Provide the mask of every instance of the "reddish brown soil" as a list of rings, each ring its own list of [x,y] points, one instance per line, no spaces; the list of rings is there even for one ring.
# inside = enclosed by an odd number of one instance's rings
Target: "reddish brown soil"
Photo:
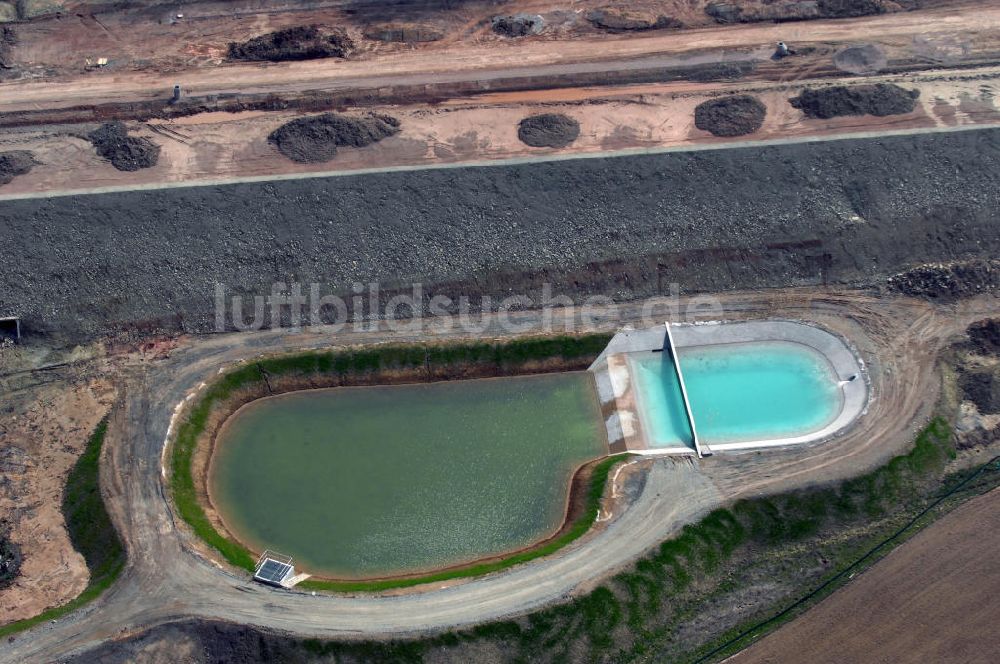
[[[993,663],[997,658],[996,606],[1000,585],[1000,490],[995,490],[964,505],[900,547],[866,573],[798,619],[732,659],[737,664],[793,662],[886,662]]]

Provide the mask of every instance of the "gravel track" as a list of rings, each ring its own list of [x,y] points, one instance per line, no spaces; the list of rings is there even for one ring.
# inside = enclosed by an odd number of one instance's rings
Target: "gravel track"
[[[416,338],[412,335],[384,332],[291,335],[284,331],[190,338],[164,360],[136,366],[124,379],[124,402],[113,414],[103,475],[111,513],[127,542],[130,563],[119,582],[93,605],[54,624],[46,624],[0,647],[0,661],[51,661],[129,632],[188,617],[219,618],[261,627],[332,638],[343,638],[431,631],[522,613],[563,598],[614,571],[714,506],[742,495],[770,492],[857,474],[907,447],[938,385],[933,367],[936,353],[972,321],[997,313],[996,301],[984,298],[946,309],[915,300],[877,298],[853,292],[815,294],[811,289],[721,296],[725,316],[735,318],[764,316],[808,319],[847,333],[870,367],[875,397],[867,415],[846,435],[818,446],[753,454],[718,455],[697,466],[663,459],[652,464],[643,492],[601,532],[593,533],[554,556],[501,573],[447,588],[398,596],[317,597],[262,588],[191,553],[189,537],[177,529],[164,495],[159,460],[174,404],[223,366],[240,358],[272,350]],[[611,329],[639,319],[641,303],[605,311],[602,326]],[[498,336],[497,318],[482,336]]]

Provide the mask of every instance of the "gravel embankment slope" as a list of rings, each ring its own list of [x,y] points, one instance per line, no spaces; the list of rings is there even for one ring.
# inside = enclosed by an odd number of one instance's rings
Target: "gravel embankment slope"
[[[7,267],[0,277],[0,311],[23,316],[26,329],[78,340],[125,328],[205,331],[214,327],[214,283],[225,283],[230,291],[267,295],[274,281],[319,282],[346,294],[352,282],[426,282],[425,291],[458,294],[532,292],[544,281],[555,283],[555,292],[636,297],[666,291],[672,281],[688,292],[805,284],[871,282],[919,262],[1000,255],[1000,129],[642,156],[396,173],[0,202],[0,256]]]

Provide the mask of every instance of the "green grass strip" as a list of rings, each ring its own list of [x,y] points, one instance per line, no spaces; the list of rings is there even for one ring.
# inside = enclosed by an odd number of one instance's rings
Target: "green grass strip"
[[[498,375],[515,372],[528,362],[552,359],[577,360],[596,357],[608,343],[612,335],[600,333],[577,336],[532,337],[500,342],[467,342],[448,344],[398,344],[329,351],[310,351],[267,358],[226,372],[206,389],[179,426],[170,453],[170,490],[176,510],[196,535],[213,548],[231,565],[252,572],[256,561],[249,549],[217,532],[199,503],[192,466],[194,452],[214,407],[242,388],[260,387],[266,376],[337,376],[344,379],[377,375],[380,371],[424,369],[428,380],[433,380],[438,372],[472,366],[489,368]],[[594,469],[593,481],[603,478],[597,488],[592,484],[588,504],[589,519],[581,518],[563,535],[541,547],[498,561],[456,570],[406,579],[347,582],[308,580],[298,587],[345,592],[376,591],[489,573],[554,552],[586,532],[596,515],[607,472],[620,457],[609,459]]]
[[[67,478],[62,507],[71,541],[74,547],[84,558],[90,572],[90,580],[86,590],[68,603],[45,611],[34,617],[14,622],[0,627],[0,637],[8,636],[49,620],[54,620],[75,610],[101,595],[117,578],[124,567],[126,559],[124,548],[104,505],[99,486],[99,465],[101,449],[107,430],[107,419],[100,422],[89,439],[85,448]]]

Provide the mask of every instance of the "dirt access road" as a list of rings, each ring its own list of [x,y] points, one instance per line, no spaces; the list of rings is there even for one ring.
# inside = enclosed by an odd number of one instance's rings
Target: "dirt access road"
[[[121,102],[167,99],[174,84],[181,83],[189,96],[274,94],[285,95],[307,90],[324,92],[475,81],[489,83],[508,78],[548,78],[588,72],[610,73],[691,64],[691,55],[701,51],[750,51],[754,60],[767,61],[776,41],[859,43],[897,39],[912,43],[918,37],[932,45],[937,34],[991,51],[996,51],[1000,7],[987,0],[976,0],[946,7],[854,19],[820,20],[791,24],[745,24],[709,27],[678,32],[653,32],[640,35],[616,35],[553,41],[500,41],[487,44],[451,44],[446,48],[417,49],[379,54],[353,62],[324,60],[271,64],[235,64],[164,73],[156,71],[97,71],[49,80],[0,82],[0,113]],[[702,55],[702,62],[720,61],[719,55]]]
[[[791,661],[822,663],[874,661],[893,662],[961,662],[967,664],[996,662],[998,649],[995,606],[1000,587],[1000,558],[995,554],[1000,547],[1000,490],[994,490],[965,504],[891,553],[888,557],[798,619],[728,661],[734,664],[775,664]]]
[[[956,306],[938,307],[917,300],[879,298],[855,291],[821,293],[805,289],[729,294],[718,299],[725,318],[782,317],[814,321],[850,338],[870,369],[874,400],[867,415],[847,435],[823,445],[762,455],[745,454],[721,455],[699,462],[660,460],[651,465],[643,493],[602,529],[556,555],[488,577],[395,596],[318,596],[266,589],[199,556],[196,544],[178,527],[166,498],[160,459],[175,406],[227,364],[262,353],[289,349],[428,338],[420,332],[343,332],[333,335],[271,331],[250,334],[198,337],[185,340],[167,359],[136,363],[119,378],[124,401],[112,414],[106,457],[102,469],[109,507],[130,551],[128,567],[114,587],[92,605],[55,624],[47,624],[0,646],[0,660],[7,662],[53,660],[113,638],[187,616],[219,618],[301,634],[341,638],[426,632],[523,613],[559,600],[617,570],[707,510],[740,496],[780,490],[855,475],[906,448],[934,400],[938,385],[934,364],[937,351],[962,333],[968,323],[1000,312],[995,298],[969,299]],[[610,330],[641,319],[643,302],[587,310],[597,327]],[[498,319],[490,316],[481,337],[506,336]],[[540,311],[519,312],[518,323],[539,322]],[[556,324],[580,313],[569,308],[556,313]]]

